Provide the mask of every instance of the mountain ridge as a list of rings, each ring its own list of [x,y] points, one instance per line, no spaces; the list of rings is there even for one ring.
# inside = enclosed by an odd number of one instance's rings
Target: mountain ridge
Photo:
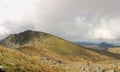
[[[53,55],[55,54],[64,58],[67,56],[67,58],[72,59],[70,60],[75,60],[73,59],[77,60],[78,59],[73,58],[74,56],[78,56],[79,59],[78,60],[78,61],[83,59],[84,60],[97,60],[110,59],[112,58],[104,55],[105,54],[100,54],[86,48],[75,44],[66,40],[63,39],[47,33],[36,31],[29,30],[16,34],[11,35],[1,41],[0,40],[0,44],[6,47],[11,48],[18,48],[16,49],[20,50],[20,48],[24,48],[29,47],[33,49],[34,50],[38,50],[38,52],[47,51],[51,53],[45,53],[48,55],[52,54]],[[97,57],[97,55],[99,56],[101,57]],[[26,49],[24,52],[27,51]],[[31,53],[30,51],[29,53]],[[44,52],[43,54],[45,54]]]

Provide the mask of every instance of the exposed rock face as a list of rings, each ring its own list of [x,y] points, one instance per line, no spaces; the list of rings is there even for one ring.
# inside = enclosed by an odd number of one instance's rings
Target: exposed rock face
[[[102,68],[100,65],[93,65],[87,62],[83,64],[82,64],[80,68],[79,72],[104,72],[103,66]]]
[[[0,45],[2,45],[6,47],[13,47],[13,48],[17,47],[30,43],[36,42],[41,40],[42,39],[47,38],[50,34],[45,33],[36,31],[27,30],[27,31],[19,33],[20,34],[12,34],[10,35],[6,38],[1,41],[0,40]]]

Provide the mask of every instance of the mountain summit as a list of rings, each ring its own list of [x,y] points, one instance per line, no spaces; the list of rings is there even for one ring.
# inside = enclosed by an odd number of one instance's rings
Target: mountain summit
[[[12,47],[13,48],[25,45],[26,44],[28,44],[38,42],[43,39],[47,38],[51,35],[46,33],[36,31],[28,30],[17,34],[12,34],[10,35],[6,38],[1,41],[0,44],[5,46],[8,47]]]

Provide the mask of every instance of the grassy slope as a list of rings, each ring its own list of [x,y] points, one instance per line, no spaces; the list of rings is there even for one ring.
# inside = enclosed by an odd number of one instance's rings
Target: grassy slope
[[[53,36],[46,38],[40,41],[41,42],[33,43],[25,46],[28,46],[26,47],[22,47],[17,49],[25,53],[31,55],[32,53],[30,52],[33,52],[33,54],[34,55],[41,55],[39,54],[52,57],[57,57],[64,60],[79,61],[83,61],[87,60],[92,61],[98,61],[112,59],[112,58],[107,56],[103,54],[98,53],[84,48],[85,47],[82,47],[67,41],[56,37],[51,37]],[[33,51],[35,51],[34,53]]]
[[[120,54],[120,48],[109,48],[108,51],[109,52],[117,54]]]
[[[60,38],[46,33],[34,31],[27,31],[17,34],[11,35],[5,39],[0,42],[0,44],[2,44],[4,46],[12,48],[16,48],[21,51],[27,54],[37,56],[41,55],[49,57],[54,57],[67,61],[65,60],[76,61],[83,61],[87,60],[92,61],[97,61],[106,60],[113,59],[113,58],[108,56],[101,53],[97,53],[96,51],[93,51],[77,45],[75,44]]]
[[[52,71],[53,72],[57,72],[54,68],[52,69],[45,65],[41,63],[36,59],[29,56],[27,56],[23,54],[20,52],[13,50],[8,49],[1,46],[0,47],[0,64],[5,67],[7,72],[48,72]]]

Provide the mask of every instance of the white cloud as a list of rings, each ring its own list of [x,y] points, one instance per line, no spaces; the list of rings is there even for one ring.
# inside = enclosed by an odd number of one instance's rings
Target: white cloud
[[[114,40],[115,39],[114,34],[110,33],[113,32],[106,29],[95,29],[94,33],[93,38],[97,39],[101,39],[105,40],[103,39]]]
[[[9,20],[13,22],[15,22],[25,19],[26,16],[28,18],[32,16],[34,14],[35,14],[34,10],[33,6],[34,8],[34,4],[33,0],[0,0],[0,20],[3,22],[7,20]],[[28,17],[27,16],[28,14]]]
[[[75,41],[83,39],[110,39],[108,40],[115,39],[119,39],[120,35],[120,29],[119,31],[120,23],[120,1],[118,0],[95,0],[91,1],[87,0],[0,0],[1,5],[0,8],[0,25],[2,25],[1,31],[0,34],[1,36],[5,35],[3,33],[8,31],[10,33],[14,33],[22,31],[28,29],[33,29],[50,33],[64,38],[70,40]]]
[[[9,32],[4,26],[0,25],[0,36],[7,36],[5,35],[9,33]]]

